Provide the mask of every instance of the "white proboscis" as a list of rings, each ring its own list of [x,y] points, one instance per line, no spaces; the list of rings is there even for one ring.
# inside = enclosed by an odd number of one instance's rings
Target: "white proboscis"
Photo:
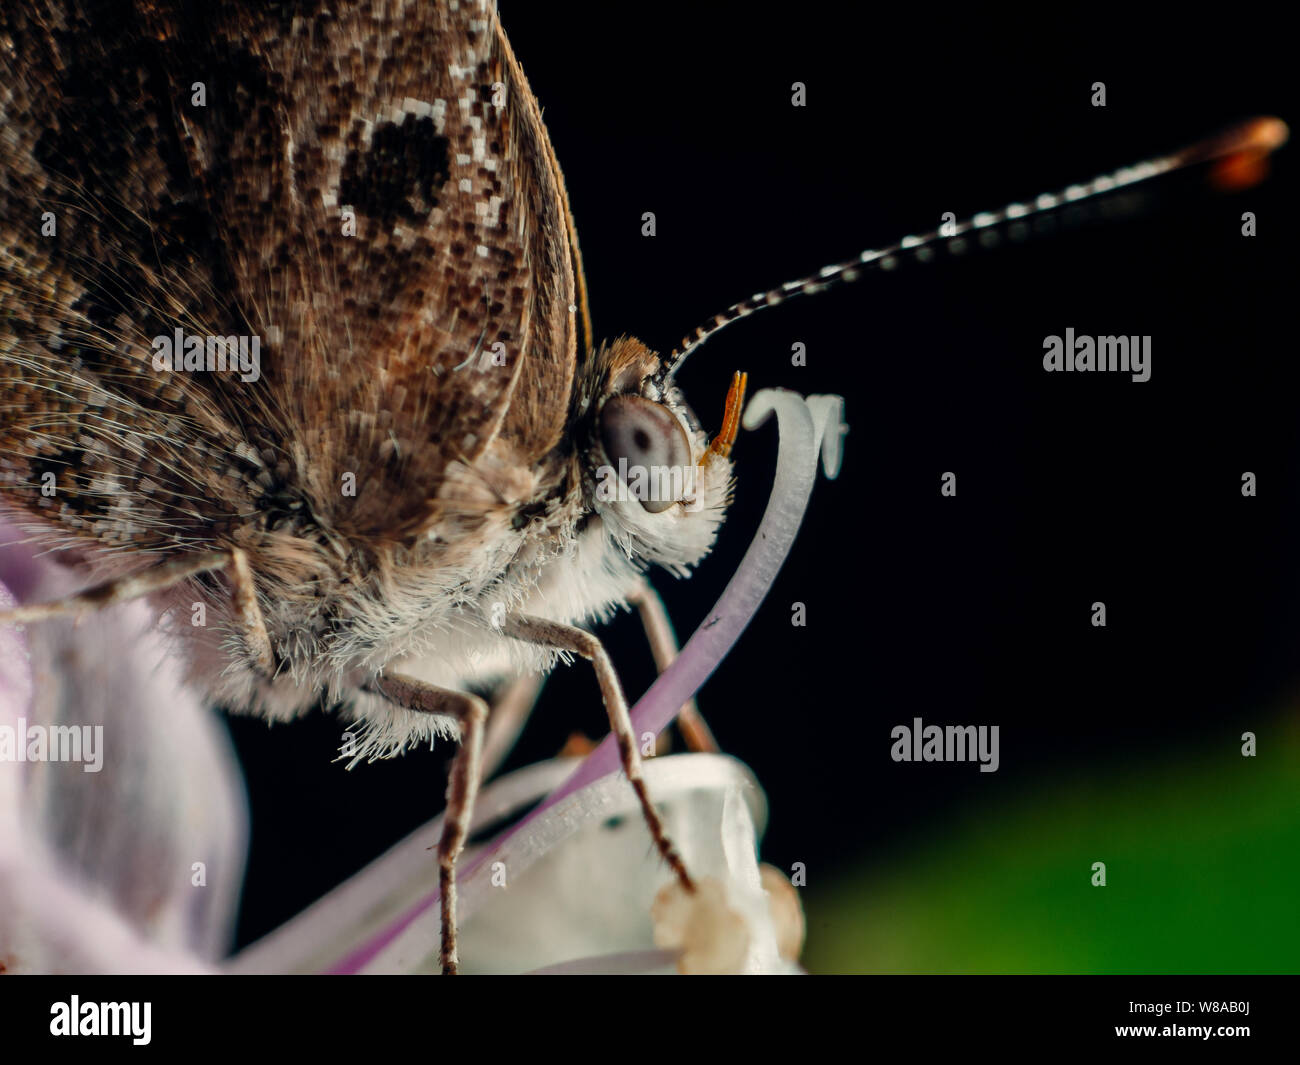
[[[230,929],[245,844],[244,812],[229,744],[163,661],[143,604],[127,604],[105,637],[42,626],[99,681],[80,683],[74,670],[56,705],[104,725],[109,745],[129,754],[117,771],[82,775],[79,767],[0,764],[0,963],[13,972],[210,972]],[[467,972],[797,972],[790,955],[802,931],[796,896],[757,864],[756,842],[765,818],[765,802],[752,774],[732,758],[701,754],[652,759],[645,766],[646,782],[701,889],[693,899],[660,890],[672,880],[649,846],[634,794],[620,774],[612,745],[606,741],[581,763],[558,759],[518,771],[483,789],[474,822],[485,827],[548,795],[542,804],[490,844],[465,853],[460,880],[461,968]],[[441,819],[424,827],[280,929],[225,963],[226,972],[431,972],[438,952],[437,894],[429,891]],[[724,594],[678,658],[631,711],[636,732],[661,730],[720,662],[759,607],[798,530],[816,474],[818,450],[828,477],[838,471],[842,400],[769,390],[753,397],[743,424],[752,429],[777,412],[782,437],[772,495],[757,536]],[[19,632],[0,629],[0,719],[33,713],[32,662]],[[204,865],[203,907],[193,905],[195,887],[182,875],[160,895],[158,853],[183,872]],[[69,768],[83,779],[55,805],[34,774]],[[77,828],[96,820],[109,827],[93,841],[76,841]]]
[[[634,733],[660,732],[717,666],[759,608],[796,536],[815,480],[819,457],[828,478],[838,473],[843,434],[843,400],[837,396],[802,397],[786,390],[768,389],[753,396],[742,424],[754,430],[776,412],[781,432],[772,492],[760,526],[741,564],[719,600],[679,655],[631,711]],[[502,918],[499,882],[503,870],[508,884],[541,858],[566,851],[573,826],[613,816],[609,810],[631,808],[632,792],[620,775],[612,739],[608,736],[538,808],[486,847],[463,857],[458,879],[463,971],[472,971],[477,963],[474,939],[489,934]],[[353,952],[323,967],[334,972],[394,973],[421,971],[438,952],[437,892],[428,892],[427,863],[411,874],[423,876],[423,893],[399,913],[381,906],[386,917],[358,934]],[[381,884],[386,859],[396,860],[396,849],[338,890],[352,893],[348,908],[331,915],[333,895],[317,904],[311,928],[353,927],[355,900],[370,895],[366,883]],[[695,854],[694,841],[701,832],[720,842],[728,838],[719,810],[714,820],[701,819],[678,825],[670,817],[667,828],[696,875],[713,876],[706,853]],[[293,923],[252,948],[234,964],[242,970],[252,965],[268,972],[289,961],[290,933],[306,936],[306,924]],[[776,946],[769,905],[751,909],[752,925],[765,946],[746,958],[745,971],[786,971]],[[646,938],[635,941],[604,939],[604,952],[647,959],[652,936],[648,902],[636,911]],[[643,864],[628,872],[639,888],[666,883],[668,872],[647,856],[645,828],[637,823],[637,855],[653,865],[648,878]],[[694,765],[689,759],[652,760],[646,767],[647,785],[658,802],[674,783],[660,777],[674,763]],[[595,868],[616,869],[618,864],[611,851],[586,858],[577,846],[566,860],[581,879]],[[533,936],[544,940],[554,913],[538,914]],[[751,838],[749,860],[756,897],[763,900]],[[606,964],[590,957],[591,971],[609,971]],[[726,881],[741,880],[736,861]],[[707,794],[710,785],[700,781],[696,790]],[[481,910],[492,920],[476,920]],[[487,823],[480,809],[477,822]]]

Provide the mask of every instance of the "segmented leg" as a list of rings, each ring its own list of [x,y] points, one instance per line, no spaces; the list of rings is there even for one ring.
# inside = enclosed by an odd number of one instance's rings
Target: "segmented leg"
[[[540,674],[530,674],[506,683],[493,697],[485,739],[480,784],[491,779],[513,747],[529,716],[540,692],[544,679]],[[658,671],[662,672],[675,660],[679,649],[665,606],[653,587],[646,581],[629,596],[629,603],[636,606]],[[717,754],[720,748],[692,698],[681,709],[677,722],[688,750]],[[665,738],[669,735],[666,730],[659,738],[657,753],[666,753]]]
[[[527,615],[511,615],[502,625],[503,634],[520,640],[578,654],[591,662],[595,670],[625,773],[635,792],[656,848],[687,891],[694,892],[694,884],[679,853],[668,837],[658,812],[652,804],[641,772],[641,761],[631,724],[625,697],[609,656],[597,637],[581,629],[546,619]]]
[[[79,617],[174,587],[199,574],[225,569],[231,583],[233,603],[245,643],[259,673],[269,678],[275,675],[274,653],[256,597],[256,590],[245,552],[237,547],[226,551],[201,553],[160,563],[140,573],[107,581],[78,593],[47,603],[26,605],[0,612],[0,624],[26,624],[61,617]]]
[[[541,689],[544,678],[537,674],[529,674],[505,684],[494,696],[489,715],[480,774],[480,783],[486,782],[496,771],[512,749],[530,714]]]
[[[444,975],[454,975],[458,971],[455,864],[467,838],[479,785],[484,735],[488,714],[487,704],[476,695],[441,688],[402,674],[386,674],[375,679],[368,687],[408,710],[453,717],[461,724],[461,746],[453,761],[448,787],[443,829],[438,848],[441,921],[441,967]]]
[[[679,649],[674,631],[662,600],[655,589],[646,581],[629,598],[629,602],[637,608],[658,671],[662,673],[677,657]],[[720,748],[692,697],[679,711],[677,723],[688,749],[699,752],[718,753]]]

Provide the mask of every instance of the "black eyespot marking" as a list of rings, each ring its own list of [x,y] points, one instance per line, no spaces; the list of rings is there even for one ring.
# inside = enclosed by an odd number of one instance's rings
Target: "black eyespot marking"
[[[437,135],[432,118],[407,114],[400,125],[390,122],[378,126],[373,132],[369,149],[364,153],[354,150],[347,156],[339,186],[339,203],[353,206],[359,213],[390,222],[399,219],[413,223],[425,217],[438,205],[438,193],[449,178],[450,168],[447,138]]]

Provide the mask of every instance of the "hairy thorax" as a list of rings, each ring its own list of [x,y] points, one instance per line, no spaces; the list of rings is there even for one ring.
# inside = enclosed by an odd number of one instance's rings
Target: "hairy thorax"
[[[640,578],[640,568],[611,540],[600,517],[585,509],[577,480],[552,469],[553,476],[518,487],[516,499],[489,509],[443,506],[414,544],[394,544],[362,553],[318,530],[281,528],[243,541],[258,579],[258,598],[278,663],[274,679],[258,675],[219,579],[202,590],[204,625],[196,625],[195,585],[170,592],[162,603],[168,628],[185,656],[192,678],[216,705],[277,720],[292,719],[318,705],[339,707],[352,720],[364,722],[359,742],[362,756],[392,754],[436,735],[455,735],[452,721],[403,709],[363,689],[381,671],[400,672],[449,689],[487,692],[503,680],[551,669],[556,652],[505,637],[499,629],[508,613],[523,612],[577,625],[604,619],[628,596]]]

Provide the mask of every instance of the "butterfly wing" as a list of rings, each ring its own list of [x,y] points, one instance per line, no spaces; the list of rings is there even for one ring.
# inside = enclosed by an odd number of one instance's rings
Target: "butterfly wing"
[[[0,10],[0,228],[0,380],[4,384],[0,468],[5,494],[69,533],[105,544],[162,549],[211,543],[256,525],[307,525],[350,544],[414,537],[435,518],[449,468],[472,469],[490,454],[498,466],[534,462],[561,441],[576,357],[575,258],[563,185],[534,99],[487,3],[303,5],[45,3],[23,0]],[[257,374],[157,369],[154,338],[255,337],[261,354]],[[51,471],[55,495],[41,494]]]

